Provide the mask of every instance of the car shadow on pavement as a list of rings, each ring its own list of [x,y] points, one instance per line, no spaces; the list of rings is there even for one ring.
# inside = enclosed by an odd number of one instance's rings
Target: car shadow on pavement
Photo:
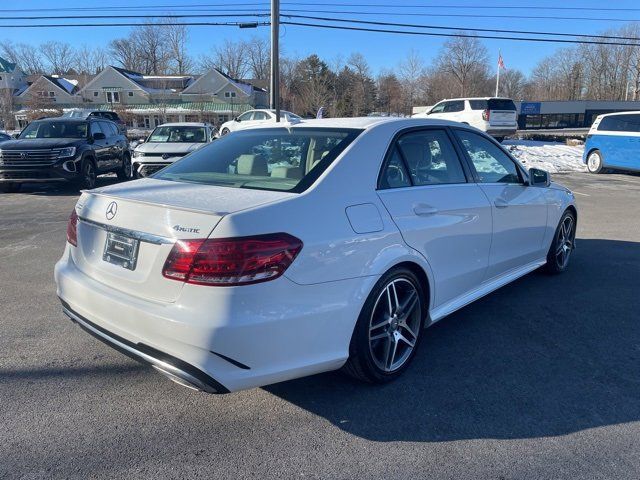
[[[430,442],[480,438],[512,439],[561,435],[585,429],[640,420],[640,295],[637,288],[640,275],[640,243],[579,238],[569,270],[558,277],[535,272],[459,311],[430,328],[410,369],[397,381],[381,386],[361,384],[335,372],[269,386],[266,390],[331,422],[338,427],[355,435],[375,441],[419,441]]]

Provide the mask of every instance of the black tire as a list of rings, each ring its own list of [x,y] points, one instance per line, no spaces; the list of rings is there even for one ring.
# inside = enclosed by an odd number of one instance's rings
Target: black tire
[[[221,137],[222,136],[226,135],[231,132],[226,128],[223,128],[220,133]]]
[[[5,193],[16,193],[20,191],[22,185],[19,183],[0,183],[0,192]]]
[[[116,171],[117,177],[118,179],[123,181],[130,180],[133,178],[131,161],[131,157],[128,153],[124,153],[122,163],[122,167]]]
[[[588,153],[586,165],[587,165],[587,170],[591,173],[596,174],[603,173],[604,170],[603,165],[603,160],[601,152],[598,150],[594,150]]]
[[[552,274],[558,274],[564,272],[568,267],[571,254],[575,247],[576,221],[575,214],[570,210],[566,210],[560,220],[555,232],[554,237],[547,256],[547,262],[544,268],[547,273]],[[567,224],[570,224],[570,230],[567,235]]]
[[[425,298],[424,289],[416,275],[408,268],[394,268],[388,272],[376,283],[364,305],[353,332],[349,350],[349,358],[343,369],[345,373],[359,380],[370,383],[385,383],[396,379],[406,370],[413,359],[424,334],[423,330],[428,304]],[[415,307],[409,311],[409,317],[405,318],[405,326],[401,325],[405,316],[401,308],[396,309],[396,313],[402,313],[387,319],[389,310],[393,311],[391,304],[385,305],[379,300],[386,297],[387,287],[395,284],[400,292],[395,298],[402,298],[403,293],[407,294],[405,303],[401,300],[398,304],[408,303],[410,286],[414,289],[417,299]],[[385,369],[380,366],[380,354],[384,355],[394,344],[397,346],[392,355],[403,353],[399,360],[403,362],[394,368]],[[409,350],[409,344],[402,341],[392,339],[398,332],[405,338],[413,341],[414,345]],[[388,352],[383,364],[387,366],[389,356]],[[393,366],[393,355],[389,366]]]
[[[78,189],[92,189],[95,187],[97,175],[96,171],[96,167],[94,162],[91,158],[87,158],[82,161],[81,165],[81,169],[80,176],[77,181]]]

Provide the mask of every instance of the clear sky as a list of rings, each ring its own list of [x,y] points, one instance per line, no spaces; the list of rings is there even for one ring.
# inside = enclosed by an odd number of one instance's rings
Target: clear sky
[[[621,26],[633,20],[640,21],[640,3],[636,0],[617,0],[613,2],[598,0],[477,0],[328,0],[324,2],[309,0],[282,0],[282,13],[346,18],[467,28],[489,28],[593,34]],[[354,51],[365,55],[374,72],[397,65],[412,48],[428,62],[436,56],[445,38],[317,29],[297,26],[281,26],[281,47],[285,53],[302,56],[315,52],[329,62],[339,56],[346,57]],[[7,16],[100,14],[219,13],[268,11],[269,0],[159,0],[155,1],[89,0],[78,1],[66,0],[29,0],[25,2],[2,2],[0,9],[0,25],[44,22],[40,20],[6,20]],[[130,27],[70,28],[4,28],[0,26],[0,40],[38,44],[50,40],[59,40],[77,44],[105,46],[111,39],[126,36]],[[497,52],[501,49],[506,68],[516,68],[528,73],[539,60],[561,46],[557,44],[518,42],[502,40],[483,40],[491,55],[497,58]],[[268,37],[268,26],[245,30],[234,27],[190,26],[190,54],[196,58],[209,51],[221,40],[249,38],[253,35]],[[574,7],[583,10],[550,10],[543,7],[565,8]],[[220,21],[234,19],[193,19],[193,21]],[[53,9],[49,11],[19,11],[19,9]],[[524,18],[493,18],[501,15],[519,16]],[[588,17],[594,20],[566,19],[568,17]],[[73,8],[78,9],[97,8],[101,10],[64,10]],[[102,20],[73,20],[79,22],[99,22]],[[332,13],[309,12],[309,10],[326,10]],[[553,19],[532,18],[537,16],[558,17]],[[122,19],[123,23],[139,21]],[[345,11],[358,13],[335,13]]]

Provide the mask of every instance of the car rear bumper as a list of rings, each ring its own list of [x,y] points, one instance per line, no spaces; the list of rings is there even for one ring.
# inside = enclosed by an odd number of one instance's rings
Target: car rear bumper
[[[486,130],[487,135],[498,136],[508,136],[515,135],[517,131],[517,127],[491,127]]]
[[[153,366],[174,380],[200,390],[221,393],[255,387],[340,368],[348,357],[352,332],[366,296],[377,277],[368,277],[311,285],[299,285],[284,277],[268,282],[240,287],[211,287],[184,284],[179,299],[166,303],[142,299],[98,282],[75,267],[68,244],[62,259],[56,264],[55,273],[58,294],[66,313],[81,326],[110,345]]]
[[[184,386],[209,393],[228,393],[227,389],[211,377],[193,366],[177,358],[140,343],[134,343],[111,332],[93,323],[72,310],[68,304],[61,299],[64,313],[73,321],[90,334],[115,349],[138,361],[150,365],[173,381]]]

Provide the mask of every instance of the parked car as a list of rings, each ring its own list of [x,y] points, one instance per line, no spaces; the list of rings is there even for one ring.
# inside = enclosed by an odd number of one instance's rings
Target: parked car
[[[223,123],[220,127],[220,135],[222,136],[234,131],[242,130],[259,126],[267,126],[271,124],[276,124],[276,117],[275,110],[265,109],[259,109],[257,110],[250,110],[242,114],[230,121]],[[282,110],[281,113],[281,122],[297,122],[303,119],[299,116],[290,112]]]
[[[67,118],[77,118],[86,119],[90,118],[107,119],[116,123],[121,133],[125,135],[127,134],[127,127],[125,122],[121,120],[117,113],[112,111],[108,111],[84,109],[69,109],[63,113],[62,117]]]
[[[497,141],[501,141],[507,136],[514,135],[517,130],[517,110],[513,100],[506,98],[486,97],[484,98],[461,98],[444,100],[436,104],[426,113],[426,117],[455,121],[475,127],[494,137]]]
[[[173,162],[213,141],[215,132],[214,127],[207,123],[194,123],[168,123],[156,127],[148,137],[137,145],[133,151],[133,170],[135,175],[139,177],[147,176],[165,167]]]
[[[303,121],[286,127],[252,129],[225,136],[146,179],[84,192],[70,215],[65,252],[55,268],[56,287],[65,313],[85,330],[119,350],[148,363],[178,383],[206,392],[225,393],[341,368],[361,380],[383,383],[398,377],[408,367],[425,335],[423,329],[467,304],[540,267],[554,274],[567,270],[574,244],[577,213],[572,192],[550,181],[549,173],[535,169],[525,170],[506,150],[484,133],[458,123],[417,119],[352,118]],[[531,298],[543,308],[545,298]]]
[[[613,113],[598,116],[592,125],[587,136],[583,157],[583,161],[586,165],[589,172],[598,174],[609,168],[631,171],[640,171],[640,111],[633,112]]]
[[[9,134],[2,132],[0,132],[0,143],[7,141],[12,139],[12,138]]]
[[[131,162],[127,139],[113,122],[92,117],[87,120],[60,117],[34,121],[24,128],[17,139],[0,143],[0,189],[6,192],[19,190],[22,183],[73,181],[81,188],[90,189],[95,186],[96,176],[103,173],[116,172],[119,178],[125,180],[131,178]]]

